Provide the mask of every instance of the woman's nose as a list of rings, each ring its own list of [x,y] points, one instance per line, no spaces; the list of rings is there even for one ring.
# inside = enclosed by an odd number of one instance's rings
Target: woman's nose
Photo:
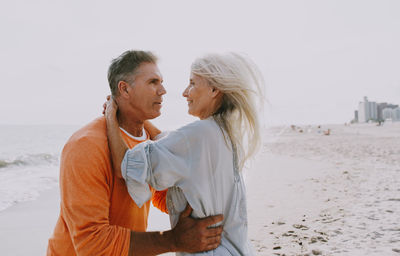
[[[182,96],[184,97],[188,97],[188,88],[187,88],[183,91]]]

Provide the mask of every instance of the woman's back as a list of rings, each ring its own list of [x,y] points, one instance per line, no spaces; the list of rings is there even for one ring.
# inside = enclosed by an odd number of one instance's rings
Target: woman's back
[[[224,220],[222,224],[224,228],[221,241],[221,246],[208,254],[212,255],[252,255],[247,236],[247,222],[245,189],[243,180],[238,170],[236,156],[228,138],[224,137],[222,130],[212,118],[196,121],[173,132],[164,138],[154,143],[148,143],[131,152],[132,156],[124,159],[135,159],[134,163],[123,161],[128,170],[127,177],[131,176],[134,181],[141,180],[136,170],[128,167],[138,166],[138,155],[147,154],[146,158],[142,157],[147,170],[145,181],[159,191],[169,187],[167,198],[167,206],[169,211],[172,228],[176,225],[180,214],[186,206],[187,201],[193,209],[192,217],[201,218],[218,214],[224,214]],[[137,182],[131,182],[127,179],[128,190],[133,198],[138,197],[139,188]],[[140,198],[139,203],[143,202],[146,198]],[[133,153],[139,150],[143,153]],[[187,255],[182,253],[177,255]]]

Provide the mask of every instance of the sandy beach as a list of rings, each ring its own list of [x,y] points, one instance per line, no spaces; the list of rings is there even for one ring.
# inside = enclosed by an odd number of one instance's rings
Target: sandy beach
[[[346,126],[342,125],[304,126],[298,128],[284,127],[277,127],[266,130],[262,150],[245,173],[248,197],[249,236],[257,255],[400,255],[400,122],[381,126],[371,124]],[[0,212],[0,255],[45,255],[47,240],[51,234],[59,212],[59,200],[58,187],[42,192],[40,197],[34,201],[19,203]],[[150,230],[168,229],[169,221],[167,216],[154,210],[149,218]],[[323,135],[326,129],[330,129],[330,135]]]
[[[319,129],[315,127],[305,126],[292,130],[290,127],[271,129],[264,142],[263,151],[248,174],[248,184],[250,237],[259,255],[400,255],[400,123],[381,126],[374,124],[361,124],[348,126],[340,125],[323,126]],[[329,136],[323,134],[328,128],[331,132]]]

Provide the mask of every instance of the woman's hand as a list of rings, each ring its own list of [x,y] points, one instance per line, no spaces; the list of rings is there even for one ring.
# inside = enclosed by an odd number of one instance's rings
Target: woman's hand
[[[108,102],[111,98],[111,95],[109,95],[106,97],[106,101],[103,105],[103,109],[102,114],[105,115],[105,113],[107,105],[107,100]]]
[[[115,121],[117,120],[116,113],[117,115],[118,106],[116,102],[113,98],[113,97],[109,95],[107,96],[107,100],[103,105],[103,113],[105,116],[107,121]]]

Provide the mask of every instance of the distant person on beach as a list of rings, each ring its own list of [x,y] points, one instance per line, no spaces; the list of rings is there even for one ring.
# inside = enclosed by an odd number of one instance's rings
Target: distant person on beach
[[[241,173],[245,160],[254,153],[261,141],[256,104],[256,96],[262,98],[263,79],[257,67],[247,58],[238,54],[230,53],[225,55],[211,54],[196,60],[192,63],[190,82],[182,95],[188,100],[188,113],[201,119],[174,131],[156,141],[148,141],[129,149],[120,133],[118,113],[123,106],[119,98],[108,101],[106,110],[107,132],[115,171],[124,178],[130,194],[139,207],[145,204],[153,195],[149,186],[161,191],[167,189],[167,205],[172,227],[179,224],[179,217],[188,203],[193,208],[192,217],[199,218],[219,214],[224,215],[221,245],[214,250],[200,254],[203,255],[254,255],[247,236],[247,212],[245,186]],[[184,253],[176,255],[189,255]]]
[[[96,119],[73,134],[63,149],[60,166],[60,188],[61,194],[60,215],[53,234],[48,243],[47,255],[61,255],[65,256],[82,255],[113,255],[117,256],[146,255],[154,255],[172,251],[197,252],[216,248],[220,242],[222,227],[207,228],[224,220],[221,215],[195,219],[189,216],[192,208],[188,207],[177,218],[177,225],[171,230],[164,232],[146,232],[150,203],[151,198],[155,206],[165,211],[166,205],[166,191],[155,192],[153,188],[147,187],[146,200],[140,202],[139,207],[130,197],[124,180],[121,176],[120,171],[113,170],[106,132],[106,121],[104,116]],[[156,63],[157,59],[152,53],[140,51],[127,51],[113,61],[108,72],[108,79],[113,97],[119,104],[118,113],[113,113],[118,120],[117,131],[126,145],[132,147],[145,141],[157,135],[158,131],[150,125],[144,126],[145,120],[152,119],[160,115],[162,97],[166,92],[162,84],[163,80]]]

